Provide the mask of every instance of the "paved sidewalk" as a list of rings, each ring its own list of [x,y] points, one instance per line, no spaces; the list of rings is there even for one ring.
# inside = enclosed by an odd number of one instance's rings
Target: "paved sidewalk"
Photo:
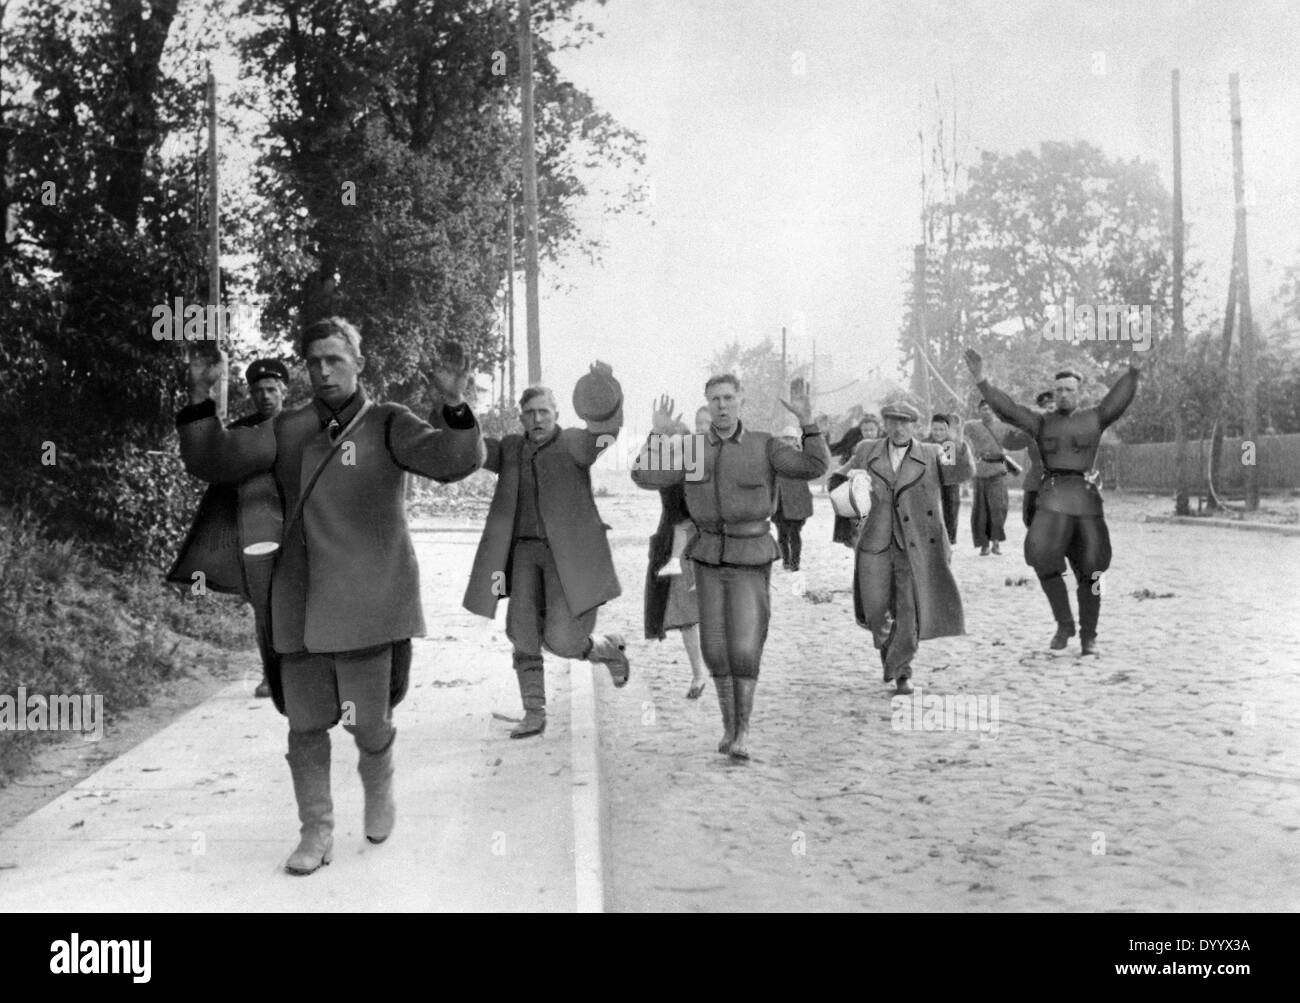
[[[548,664],[549,729],[543,738],[518,743],[506,737],[511,724],[492,715],[521,713],[501,614],[493,624],[464,612],[459,605],[478,532],[450,526],[451,532],[415,534],[430,638],[415,642],[411,692],[396,712],[396,831],[384,846],[370,846],[361,833],[362,795],[352,738],[339,727],[332,730],[336,827],[334,863],[309,877],[291,878],[281,867],[296,843],[298,825],[288,767],[284,760],[286,723],[267,700],[252,699],[248,683],[235,683],[0,836],[0,911],[307,911],[502,910],[572,911],[580,904],[575,891],[574,808],[590,811],[595,803],[580,791],[575,802],[570,763],[569,676],[564,661]],[[582,818],[587,863],[597,819]],[[593,893],[588,873],[582,904],[590,908]],[[591,673],[590,664],[572,663],[577,672]]]

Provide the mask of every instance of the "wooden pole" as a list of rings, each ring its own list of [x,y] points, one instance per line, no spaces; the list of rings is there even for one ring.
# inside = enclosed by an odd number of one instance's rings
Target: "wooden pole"
[[[533,68],[530,0],[520,0],[519,17],[519,38],[522,116],[522,155],[524,191],[527,342],[529,384],[536,384],[542,381],[539,315],[538,190],[535,148],[533,94]]]
[[[926,244],[917,244],[914,250],[914,325],[915,345],[914,360],[915,372],[920,375],[916,385],[922,397],[926,416],[932,413],[929,369],[926,362],[923,346],[926,341],[926,313],[927,303],[925,277],[926,259]]]
[[[1225,383],[1229,376],[1229,365],[1233,326],[1237,310],[1237,265],[1241,237],[1239,229],[1234,236],[1232,264],[1229,270],[1229,287],[1224,319],[1219,371],[1221,376],[1212,413],[1215,419],[1210,437],[1210,452],[1207,465],[1207,493],[1211,509],[1224,507],[1218,497],[1215,487],[1219,472],[1225,421],[1223,414],[1223,403],[1228,397]]]
[[[217,320],[217,353],[222,362],[227,362],[226,341],[220,291],[220,240],[216,100],[216,85],[215,78],[209,65],[207,84],[209,202],[209,249],[208,260],[209,282],[209,305],[216,308],[214,314]],[[218,418],[224,421],[228,408],[228,366],[223,366],[221,377],[217,384],[216,406]]]
[[[508,386],[508,401],[512,403],[516,400],[515,369],[515,299],[514,290],[515,264],[515,219],[513,202],[507,204],[508,243],[507,252],[507,268],[508,272],[507,291],[507,321],[508,341],[506,359],[508,367],[508,382],[503,378],[503,394]]]
[[[1237,283],[1238,306],[1240,314],[1242,387],[1244,400],[1243,440],[1258,444],[1258,428],[1256,398],[1257,394],[1254,335],[1250,297],[1242,140],[1242,120],[1239,90],[1239,74],[1231,73],[1229,79],[1231,103],[1234,173],[1234,194],[1238,236]],[[1253,463],[1245,465],[1245,507],[1248,512],[1257,510],[1259,502],[1257,466]]]
[[[1173,287],[1172,294],[1175,383],[1180,389],[1174,405],[1174,430],[1176,446],[1176,478],[1175,515],[1190,515],[1187,468],[1188,460],[1188,443],[1182,404],[1185,394],[1181,392],[1185,362],[1185,334],[1183,310],[1184,232],[1182,185],[1180,105],[1180,72],[1174,68],[1172,76],[1173,178]]]

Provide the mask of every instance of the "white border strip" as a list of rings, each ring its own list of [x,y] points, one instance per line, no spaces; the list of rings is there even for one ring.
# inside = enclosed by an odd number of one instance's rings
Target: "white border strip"
[[[604,903],[600,802],[600,789],[593,673],[598,666],[579,660],[570,660],[572,803],[576,897],[575,908],[578,913],[603,913]]]

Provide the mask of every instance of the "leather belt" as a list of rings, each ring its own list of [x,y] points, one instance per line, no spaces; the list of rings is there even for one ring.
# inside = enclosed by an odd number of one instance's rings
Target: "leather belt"
[[[751,538],[764,536],[770,534],[770,524],[768,520],[751,521],[727,524],[696,524],[700,532],[731,538]]]
[[[1085,477],[1087,472],[1074,470],[1058,470],[1044,469],[1044,476],[1072,476]]]

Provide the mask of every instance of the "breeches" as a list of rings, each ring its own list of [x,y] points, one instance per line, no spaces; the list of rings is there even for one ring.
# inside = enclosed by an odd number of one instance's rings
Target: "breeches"
[[[695,567],[700,619],[700,640],[702,654],[712,676],[757,677],[770,619],[770,564],[755,567],[713,566],[696,562]]]
[[[1004,476],[975,478],[973,482],[972,532],[974,545],[982,546],[991,541],[1002,541],[1006,539],[1004,530],[1008,507],[1008,496]]]
[[[575,617],[568,605],[552,552],[544,540],[518,540],[514,546],[511,570],[509,602],[506,619],[506,633],[515,649],[515,668],[541,667],[543,646],[557,656],[565,658],[582,658],[587,652],[588,641],[596,622],[597,608]]]
[[[1023,492],[1022,505],[1022,517],[1026,528],[1029,528],[1032,524],[1036,510],[1038,493],[1036,490],[1026,490]]]
[[[1041,577],[1064,573],[1067,558],[1079,581],[1091,580],[1094,573],[1107,571],[1112,557],[1108,529],[1102,516],[1075,516],[1037,508],[1025,539],[1025,560]]]
[[[392,737],[390,698],[393,645],[387,644],[353,652],[331,653],[308,653],[282,656],[282,682],[290,730],[294,732],[322,731],[331,727],[342,719],[345,729],[353,735],[359,747],[372,752],[383,751]]]

